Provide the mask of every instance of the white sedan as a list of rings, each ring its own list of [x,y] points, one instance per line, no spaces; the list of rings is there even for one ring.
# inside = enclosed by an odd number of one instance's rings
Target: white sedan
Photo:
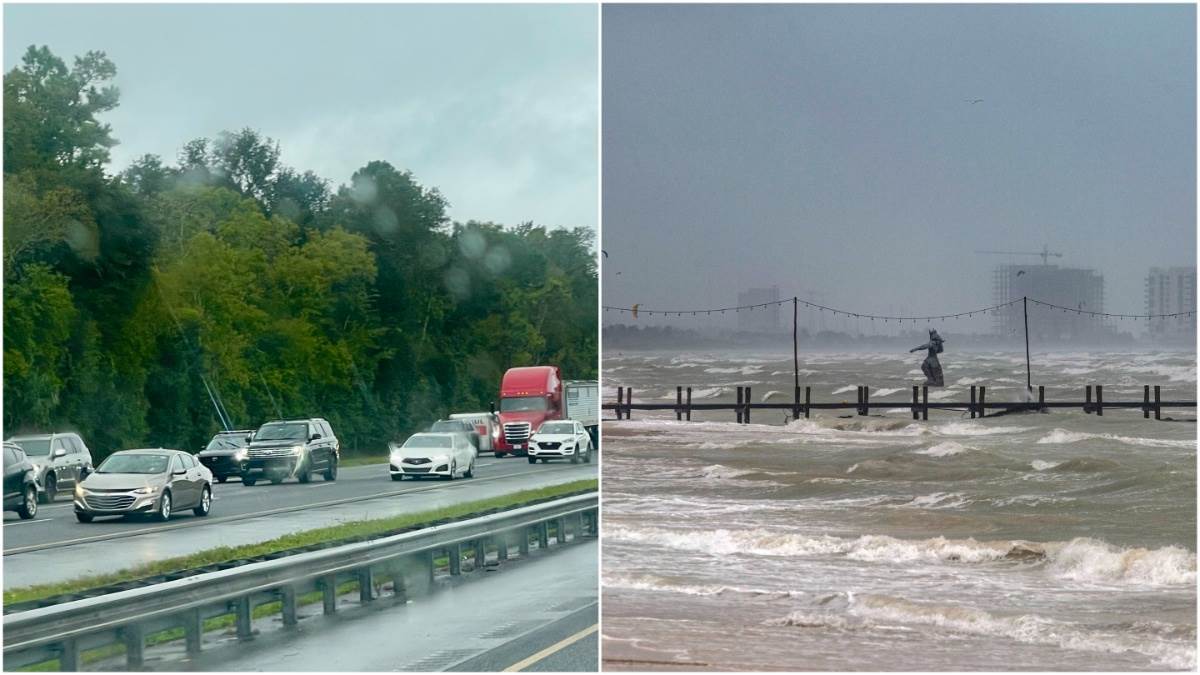
[[[585,428],[580,422],[569,420],[553,420],[543,424],[530,440],[528,451],[528,461],[532,464],[540,458],[544,464],[553,458],[562,459],[569,458],[573,464],[582,460],[590,464],[593,450],[590,436]]]
[[[430,475],[439,476],[452,480],[460,475],[465,478],[473,478],[476,458],[476,453],[474,448],[462,433],[417,433],[410,437],[403,445],[391,444],[389,469],[392,480],[400,482],[405,476],[418,477]]]

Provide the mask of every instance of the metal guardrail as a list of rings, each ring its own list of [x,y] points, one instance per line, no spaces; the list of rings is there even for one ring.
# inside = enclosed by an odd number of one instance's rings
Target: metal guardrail
[[[531,537],[539,550],[549,547],[552,524],[556,546],[598,533],[598,495],[588,493],[364,542],[293,555],[158,584],[11,614],[3,618],[5,671],[58,658],[63,671],[80,670],[83,651],[123,642],[129,670],[143,666],[146,636],[161,630],[183,628],[188,655],[200,653],[205,619],[234,614],[238,639],[251,639],[254,607],[278,601],[284,627],[297,625],[297,597],[320,590],[326,615],[337,611],[338,585],[351,580],[358,581],[360,602],[378,600],[376,584],[386,577],[392,582],[392,600],[407,603],[409,589],[415,584],[432,584],[435,571],[434,561],[441,552],[448,555],[450,575],[460,574],[464,544],[473,549],[475,570],[485,566],[489,549],[494,549],[496,562],[509,558],[509,546],[515,538],[521,557],[530,555]]]

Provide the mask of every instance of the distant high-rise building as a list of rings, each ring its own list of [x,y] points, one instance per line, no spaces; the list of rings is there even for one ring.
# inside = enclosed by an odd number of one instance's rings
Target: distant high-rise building
[[[997,305],[1027,297],[1067,308],[1090,312],[1104,312],[1104,281],[1102,275],[1090,269],[1066,268],[1048,264],[1004,264],[996,267],[993,274],[994,301]],[[1030,305],[1030,336],[1036,340],[1050,342],[1087,339],[1108,331],[1103,318],[1074,312],[1048,311],[1039,306]],[[1002,336],[1024,332],[1024,317],[1021,302],[998,311],[995,320],[996,329]]]
[[[780,331],[780,313],[778,304],[769,304],[768,306],[751,309],[743,309],[738,312],[738,330],[747,332],[772,333]],[[768,303],[777,303],[780,299],[779,289],[776,285],[769,288],[749,289],[738,294],[738,306],[757,305]]]
[[[1152,315],[1175,314],[1197,311],[1197,267],[1189,267],[1151,268],[1146,281],[1146,313]],[[1196,316],[1150,319],[1148,327],[1149,335],[1156,338],[1179,339],[1194,342],[1196,337]]]

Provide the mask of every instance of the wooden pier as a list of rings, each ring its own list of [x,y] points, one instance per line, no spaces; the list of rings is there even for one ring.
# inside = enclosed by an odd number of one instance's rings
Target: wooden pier
[[[632,411],[670,410],[675,412],[677,420],[691,420],[693,411],[734,410],[738,423],[750,424],[753,410],[779,410],[791,412],[792,419],[809,418],[812,410],[855,410],[860,417],[870,415],[871,408],[909,408],[914,420],[927,420],[930,409],[968,411],[971,418],[988,416],[989,410],[996,414],[1024,411],[1040,411],[1054,409],[1082,409],[1085,413],[1103,416],[1106,409],[1140,409],[1144,418],[1162,419],[1162,410],[1166,408],[1196,408],[1196,401],[1179,401],[1161,400],[1160,385],[1144,385],[1142,401],[1104,401],[1103,385],[1086,385],[1082,401],[1046,401],[1044,386],[1037,386],[1037,400],[1015,402],[987,401],[987,386],[970,386],[970,400],[962,402],[929,402],[927,386],[913,384],[911,403],[891,402],[871,402],[869,386],[858,385],[856,402],[812,402],[810,386],[795,386],[793,402],[767,403],[752,403],[752,386],[737,386],[736,402],[708,403],[693,403],[691,387],[676,386],[676,401],[672,403],[633,403],[633,387],[617,387],[617,403],[603,403],[602,409],[615,411],[617,420],[631,419]]]

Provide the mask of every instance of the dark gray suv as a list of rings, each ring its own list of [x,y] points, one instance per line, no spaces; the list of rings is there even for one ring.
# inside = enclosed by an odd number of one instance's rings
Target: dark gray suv
[[[310,482],[313,473],[320,472],[327,481],[337,480],[340,444],[327,421],[319,418],[308,419],[272,421],[262,425],[256,432],[248,437],[247,456],[242,465],[241,474],[243,485],[252,486],[260,479],[270,480],[274,485],[294,475],[302,483]]]
[[[58,493],[65,490],[69,493],[93,468],[92,457],[89,450],[77,433],[59,433],[17,436],[8,440],[21,448],[34,466],[36,479],[40,489],[39,499],[44,503],[53,502]]]

